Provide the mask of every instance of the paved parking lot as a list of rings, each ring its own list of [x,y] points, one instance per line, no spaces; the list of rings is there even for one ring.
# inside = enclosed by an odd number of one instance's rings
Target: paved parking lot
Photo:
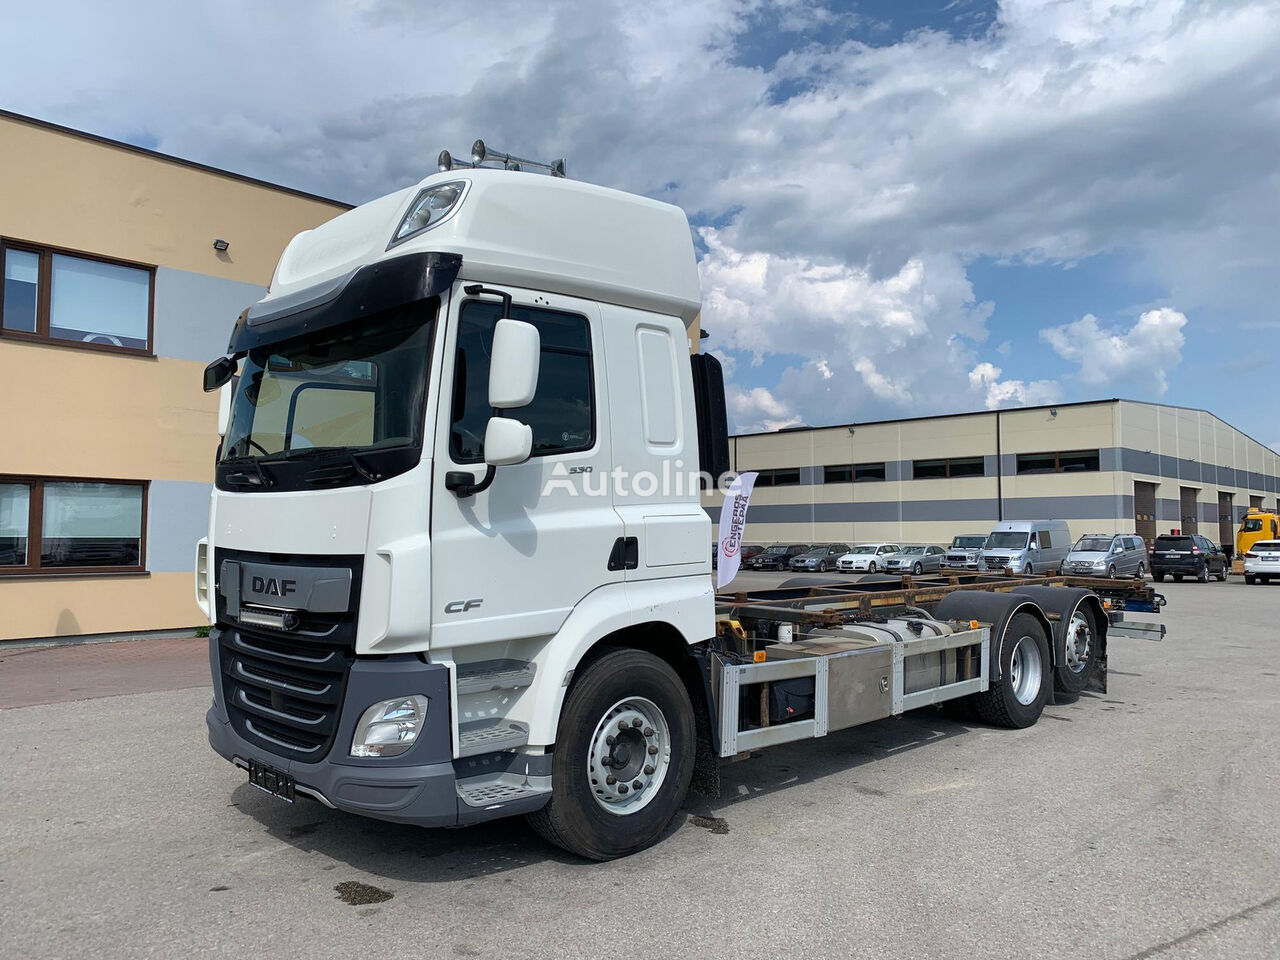
[[[931,710],[769,752],[726,767],[724,799],[697,803],[663,844],[627,860],[603,865],[581,863],[546,845],[517,821],[453,831],[427,831],[364,820],[303,801],[291,806],[255,791],[204,743],[203,715],[209,701],[203,641],[163,641],[149,666],[146,642],[0,654],[0,804],[0,957],[524,957],[847,957],[1264,958],[1280,956],[1280,679],[1280,585],[1247,587],[1235,577],[1228,584],[1166,584],[1165,642],[1113,641],[1110,693],[1052,707],[1034,728],[1013,732],[951,722]]]

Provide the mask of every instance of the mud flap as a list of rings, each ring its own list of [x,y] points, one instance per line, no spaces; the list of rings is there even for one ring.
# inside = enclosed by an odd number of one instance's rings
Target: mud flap
[[[1098,657],[1095,671],[1086,684],[1085,690],[1106,694],[1107,692],[1107,658],[1104,650],[1103,654]]]

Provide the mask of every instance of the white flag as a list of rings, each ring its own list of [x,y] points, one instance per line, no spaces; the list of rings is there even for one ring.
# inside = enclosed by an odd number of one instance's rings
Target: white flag
[[[750,472],[741,474],[733,480],[723,502],[719,523],[717,589],[722,588],[738,574],[741,560],[740,551],[751,493],[758,473]]]

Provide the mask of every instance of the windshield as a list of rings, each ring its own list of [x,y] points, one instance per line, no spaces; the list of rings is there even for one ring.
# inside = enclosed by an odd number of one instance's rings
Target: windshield
[[[1249,517],[1244,520],[1241,525],[1240,532],[1248,533],[1253,532],[1259,532],[1262,528],[1262,522],[1261,518],[1253,517]]]
[[[902,549],[899,553],[911,555],[921,555],[925,553],[926,548],[923,546],[909,546]]]
[[[438,300],[432,299],[394,308],[377,316],[299,338],[250,350],[242,363],[232,402],[231,417],[223,449],[223,462],[252,457],[268,464],[302,456],[304,451],[344,450],[359,453],[421,446],[424,404],[431,340]]]
[[[1106,552],[1111,549],[1112,541],[1110,538],[1098,538],[1082,537],[1076,544],[1073,549],[1078,552]]]
[[[775,555],[786,554],[789,548],[784,545],[769,546],[771,547],[764,551],[766,554]]]
[[[856,554],[871,554],[876,552],[877,547],[873,544],[861,544],[852,548],[851,553]]]
[[[986,537],[979,535],[971,536],[956,536],[953,540],[951,546],[954,548],[981,548],[986,541]]]
[[[1028,533],[1017,531],[1000,531],[992,533],[987,539],[986,547],[990,549],[1022,549],[1026,547],[1028,540]]]

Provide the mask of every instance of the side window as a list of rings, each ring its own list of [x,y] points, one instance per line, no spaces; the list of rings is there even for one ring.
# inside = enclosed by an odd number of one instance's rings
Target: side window
[[[1046,530],[1039,533],[1039,543],[1041,549],[1051,549],[1052,547],[1050,532]]]
[[[531,426],[533,433],[533,456],[546,456],[589,449],[594,443],[594,403],[590,333],[587,320],[580,315],[513,305],[512,316],[537,326],[541,338],[540,367],[536,394],[530,405],[510,411],[515,417]],[[450,454],[459,463],[482,461],[485,428],[492,411],[488,405],[489,367],[494,327],[502,312],[498,302],[474,300],[464,303],[460,312],[450,434]]]

